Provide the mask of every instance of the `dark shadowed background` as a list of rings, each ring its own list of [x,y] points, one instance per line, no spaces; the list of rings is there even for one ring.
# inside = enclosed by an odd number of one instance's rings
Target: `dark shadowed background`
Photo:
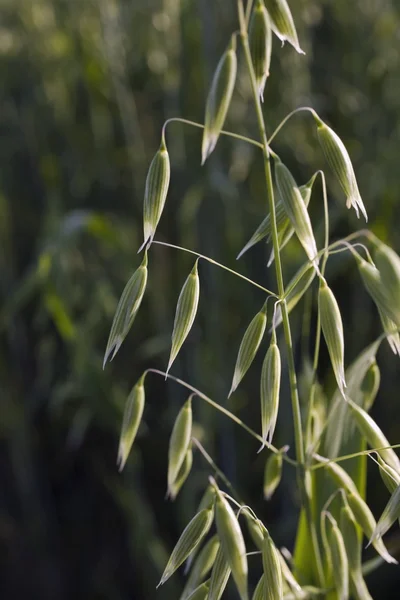
[[[124,472],[117,473],[116,456],[124,400],[133,385],[146,367],[166,368],[176,300],[194,257],[156,245],[149,252],[149,283],[140,313],[116,358],[102,370],[103,354],[116,305],[124,285],[141,260],[136,253],[142,241],[142,203],[147,169],[159,143],[163,121],[176,115],[203,122],[204,103],[212,73],[237,23],[236,2],[219,0],[0,0],[0,595],[6,600],[156,600],[178,599],[184,578],[178,573],[162,589],[154,590],[177,537],[194,512],[211,470],[196,451],[192,473],[174,504],[165,500],[168,438],[177,412],[188,395],[181,387],[153,374],[147,376],[144,420]],[[400,251],[400,2],[396,0],[293,0],[291,4],[305,58],[274,39],[272,68],[265,95],[264,111],[269,134],[290,109],[311,104],[345,141],[351,155],[373,231]],[[171,123],[166,133],[172,168],[170,190],[156,238],[200,251],[270,288],[275,286],[273,271],[266,269],[267,247],[262,242],[236,263],[235,257],[265,215],[267,203],[260,156],[254,147],[224,138],[203,169],[200,165],[201,130]],[[267,342],[236,394],[226,401],[242,332],[264,301],[262,292],[204,262],[200,263],[201,295],[197,322],[171,371],[225,405],[255,428],[259,429],[259,370]],[[282,486],[268,505],[262,498],[262,478],[266,452],[256,455],[257,443],[198,399],[194,401],[195,433],[249,503],[264,517],[277,543],[293,549],[298,507],[293,471],[286,467]],[[377,315],[360,282],[353,261],[344,254],[330,261],[328,275],[341,307],[345,327],[347,364],[380,333]],[[283,129],[274,146],[301,184],[325,166],[309,116],[301,113]],[[383,383],[372,413],[392,443],[400,442],[399,363],[385,345],[377,355]],[[257,135],[248,79],[239,50],[239,77],[225,128],[250,136]],[[329,175],[332,240],[364,226],[344,205],[344,198]],[[311,325],[303,318],[309,308],[301,303],[293,314],[296,359],[299,371],[310,348],[308,335],[315,322],[315,303],[311,308]],[[386,566],[367,579],[374,598],[399,597],[400,569]],[[293,444],[290,405],[285,381],[275,444]],[[378,515],[388,496],[372,462],[367,497]],[[305,258],[295,241],[284,250],[286,280]],[[309,208],[319,244],[323,233],[320,183]],[[333,392],[333,381],[324,346],[320,376]],[[397,530],[387,540],[396,542]]]

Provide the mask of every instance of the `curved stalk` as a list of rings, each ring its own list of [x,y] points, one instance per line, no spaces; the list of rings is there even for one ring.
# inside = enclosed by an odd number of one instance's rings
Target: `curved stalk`
[[[277,298],[278,296],[273,292],[264,287],[250,279],[233,270],[218,262],[204,255],[192,250],[176,245],[165,242],[153,240],[152,244],[156,244],[180,250],[194,255],[205,260],[210,263],[215,265],[246,281],[264,292],[272,296]]]
[[[224,407],[214,401],[199,390],[186,382],[170,374],[160,370],[152,368],[148,368],[145,373],[151,372],[163,376],[164,378],[172,380],[186,388],[217,410],[225,415],[249,433],[254,438],[261,443],[263,442],[263,438],[248,426],[239,418]],[[293,466],[297,466],[297,462],[286,455],[281,453],[282,452],[272,445],[268,445],[267,448],[276,454],[282,454],[282,457],[285,461]]]
[[[204,129],[205,125],[191,120],[179,117],[173,117],[166,120],[162,128],[162,139],[166,138],[165,137],[165,133],[167,125],[172,122],[177,122],[185,124],[202,129]],[[220,134],[237,139],[258,147],[258,148],[263,149],[263,147],[261,143],[254,140],[245,136],[224,130],[221,130]]]

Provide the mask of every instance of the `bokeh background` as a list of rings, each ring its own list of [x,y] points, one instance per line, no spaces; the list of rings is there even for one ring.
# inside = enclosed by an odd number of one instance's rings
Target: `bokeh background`
[[[141,260],[136,253],[142,239],[142,202],[147,168],[159,144],[162,124],[168,117],[181,116],[202,122],[206,93],[215,66],[237,24],[235,3],[222,0],[0,0],[0,592],[3,599],[149,600],[178,598],[184,581],[180,573],[156,592],[155,587],[177,536],[193,514],[211,471],[197,451],[191,475],[174,504],[165,500],[168,438],[177,412],[188,394],[181,387],[153,374],[147,377],[144,421],[123,474],[116,472],[116,454],[124,401],[132,386],[146,367],[166,368],[176,299],[194,259],[175,250],[153,245],[149,254],[149,284],[138,318],[115,360],[102,369],[103,354],[116,305],[124,285]],[[373,231],[400,251],[399,157],[400,153],[400,5],[399,0],[301,0],[291,3],[305,57],[274,40],[272,68],[265,95],[264,109],[269,133],[292,108],[311,104],[335,129],[349,147]],[[224,138],[203,169],[200,165],[201,130],[174,123],[166,131],[172,167],[170,191],[156,238],[195,249],[270,287],[275,287],[273,272],[266,268],[267,246],[262,242],[237,263],[237,254],[266,213],[266,198],[260,157],[254,147]],[[239,415],[257,429],[259,370],[267,341],[236,395],[226,401],[237,351],[243,331],[264,300],[260,291],[204,262],[200,264],[201,296],[197,321],[172,371]],[[277,542],[293,549],[299,507],[293,472],[286,468],[282,486],[268,505],[261,496],[265,453],[256,455],[257,443],[197,399],[194,406],[196,434],[246,500],[265,520]],[[361,284],[351,260],[343,254],[331,261],[327,273],[343,311],[347,363],[380,333],[377,315]],[[324,165],[309,115],[298,115],[282,131],[274,146],[301,184]],[[400,441],[399,377],[398,360],[383,346],[378,355],[383,384],[372,413],[393,443]],[[225,127],[246,135],[257,135],[248,79],[239,53],[238,82]],[[296,360],[300,372],[312,346],[308,338],[315,324],[315,298],[293,313]],[[332,240],[364,226],[346,208],[341,194],[329,176]],[[398,597],[400,570],[385,566],[367,579],[374,598]],[[285,383],[275,445],[293,444],[290,406]],[[388,496],[372,464],[367,495],[375,512],[382,510]],[[319,183],[309,207],[318,240],[322,241],[322,201]],[[305,259],[295,241],[284,252],[286,280]],[[334,387],[324,347],[320,375],[331,392]],[[389,545],[399,534],[389,534]]]

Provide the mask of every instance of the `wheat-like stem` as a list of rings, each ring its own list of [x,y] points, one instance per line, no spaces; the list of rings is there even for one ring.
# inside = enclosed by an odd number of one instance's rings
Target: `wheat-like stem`
[[[291,119],[291,117],[300,112],[307,111],[313,114],[315,114],[315,110],[310,107],[297,107],[299,108],[295,109],[287,115],[286,116],[280,123],[270,137],[269,137],[268,141],[269,145],[271,142],[279,132],[286,123],[287,121]]]
[[[189,125],[197,128],[204,129],[206,125],[191,120],[179,117],[173,117],[166,120],[162,128],[162,137],[164,137],[167,125],[173,122],[177,122]],[[236,133],[224,130],[221,130],[220,134],[223,135],[240,140],[255,146],[262,150],[263,148],[262,144],[256,140]]]
[[[163,371],[154,368],[150,368],[145,371],[145,373],[154,373],[162,376],[166,379],[172,380],[186,388],[195,394],[214,408],[225,415],[250,434],[254,438],[261,443],[263,443],[263,438],[257,433],[242,421],[242,420],[225,408],[211,399],[198,389],[177,377]],[[297,462],[286,455],[281,453],[282,452],[272,445],[267,445],[268,449],[277,454],[282,454],[282,457],[287,463],[297,467]]]
[[[275,269],[279,296],[282,300],[281,304],[282,320],[287,351],[292,407],[294,431],[295,437],[296,457],[298,464],[298,480],[304,506],[317,568],[319,582],[323,585],[324,575],[322,561],[316,529],[312,518],[311,503],[305,488],[305,456],[300,407],[290,325],[286,301],[284,297],[285,293],[277,227],[273,185],[268,142],[266,133],[265,124],[256,82],[248,40],[246,21],[244,11],[243,0],[238,0],[237,4],[241,38],[248,72],[250,77],[254,103],[260,135],[263,146],[264,166],[269,206],[270,213],[271,231],[275,260]]]
[[[237,499],[241,505],[244,504],[241,499],[239,495],[232,484],[228,478],[223,472],[216,464],[215,462],[198,439],[192,436],[192,441],[209,465],[211,466],[215,473],[225,484],[230,491]]]
[[[278,298],[277,294],[239,273],[212,259],[204,255],[192,250],[176,245],[161,241],[153,240],[153,244],[161,245],[186,252],[194,255],[199,257],[216,266],[227,271],[236,276],[242,279],[266,293],[276,298]]]

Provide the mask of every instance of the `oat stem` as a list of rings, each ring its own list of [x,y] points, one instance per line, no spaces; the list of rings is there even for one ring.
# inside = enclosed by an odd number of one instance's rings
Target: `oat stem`
[[[271,142],[275,137],[290,118],[296,114],[302,111],[307,111],[313,114],[315,114],[315,110],[310,107],[298,107],[298,108],[289,113],[281,122],[270,137],[268,141],[268,143],[272,143]]]
[[[176,245],[161,241],[153,240],[152,244],[157,244],[176,249],[195,255],[223,269],[240,278],[244,280],[268,294],[278,299],[278,295],[273,292],[241,274],[210,258],[204,255],[192,250]]]
[[[166,128],[169,123],[173,122],[177,122],[193,126],[199,128],[204,129],[205,125],[194,121],[179,117],[174,117],[167,119],[164,124],[162,130],[162,139],[164,139],[165,133]],[[259,148],[260,149],[264,149],[261,143],[251,138],[225,130],[221,130],[220,134],[227,136],[246,142]]]
[[[327,460],[327,462],[317,463],[311,466],[309,470],[316,470],[325,466],[330,463],[336,463],[343,462],[350,459],[365,455],[368,455],[372,453],[377,453],[378,451],[390,449],[396,449],[400,448],[400,443],[392,445],[378,448],[375,448],[346,455],[341,456]]]
[[[261,443],[263,442],[263,438],[248,426],[240,419],[238,417],[222,406],[214,401],[196,388],[182,380],[170,374],[160,370],[152,368],[150,368],[145,371],[160,375],[167,379],[174,381],[188,389],[217,410],[225,415],[249,433],[254,438]],[[287,462],[293,466],[297,466],[297,462],[286,455],[282,453],[282,458]],[[269,444],[267,448],[277,455],[281,453],[277,448]]]
[[[270,155],[264,120],[248,41],[247,28],[243,4],[243,0],[237,0],[241,38],[248,72],[250,77],[254,103],[260,136],[263,146],[264,167],[270,213],[271,231],[275,260],[275,267],[279,296],[282,300],[281,305],[282,317],[285,339],[287,350],[288,368],[290,383],[296,454],[298,465],[297,471],[299,487],[302,496],[314,554],[316,562],[319,583],[323,585],[324,575],[320,550],[315,525],[312,518],[311,503],[305,488],[305,458],[304,445],[299,398],[298,393],[296,372],[295,368],[290,325],[286,301],[284,297],[285,293],[279,246],[272,176],[270,161]]]
[[[244,504],[243,503],[239,495],[227,477],[223,472],[216,464],[212,458],[205,449],[203,445],[194,437],[192,437],[192,441],[198,449],[208,463],[213,469],[218,477],[223,481],[234,497],[236,497],[240,504]]]

